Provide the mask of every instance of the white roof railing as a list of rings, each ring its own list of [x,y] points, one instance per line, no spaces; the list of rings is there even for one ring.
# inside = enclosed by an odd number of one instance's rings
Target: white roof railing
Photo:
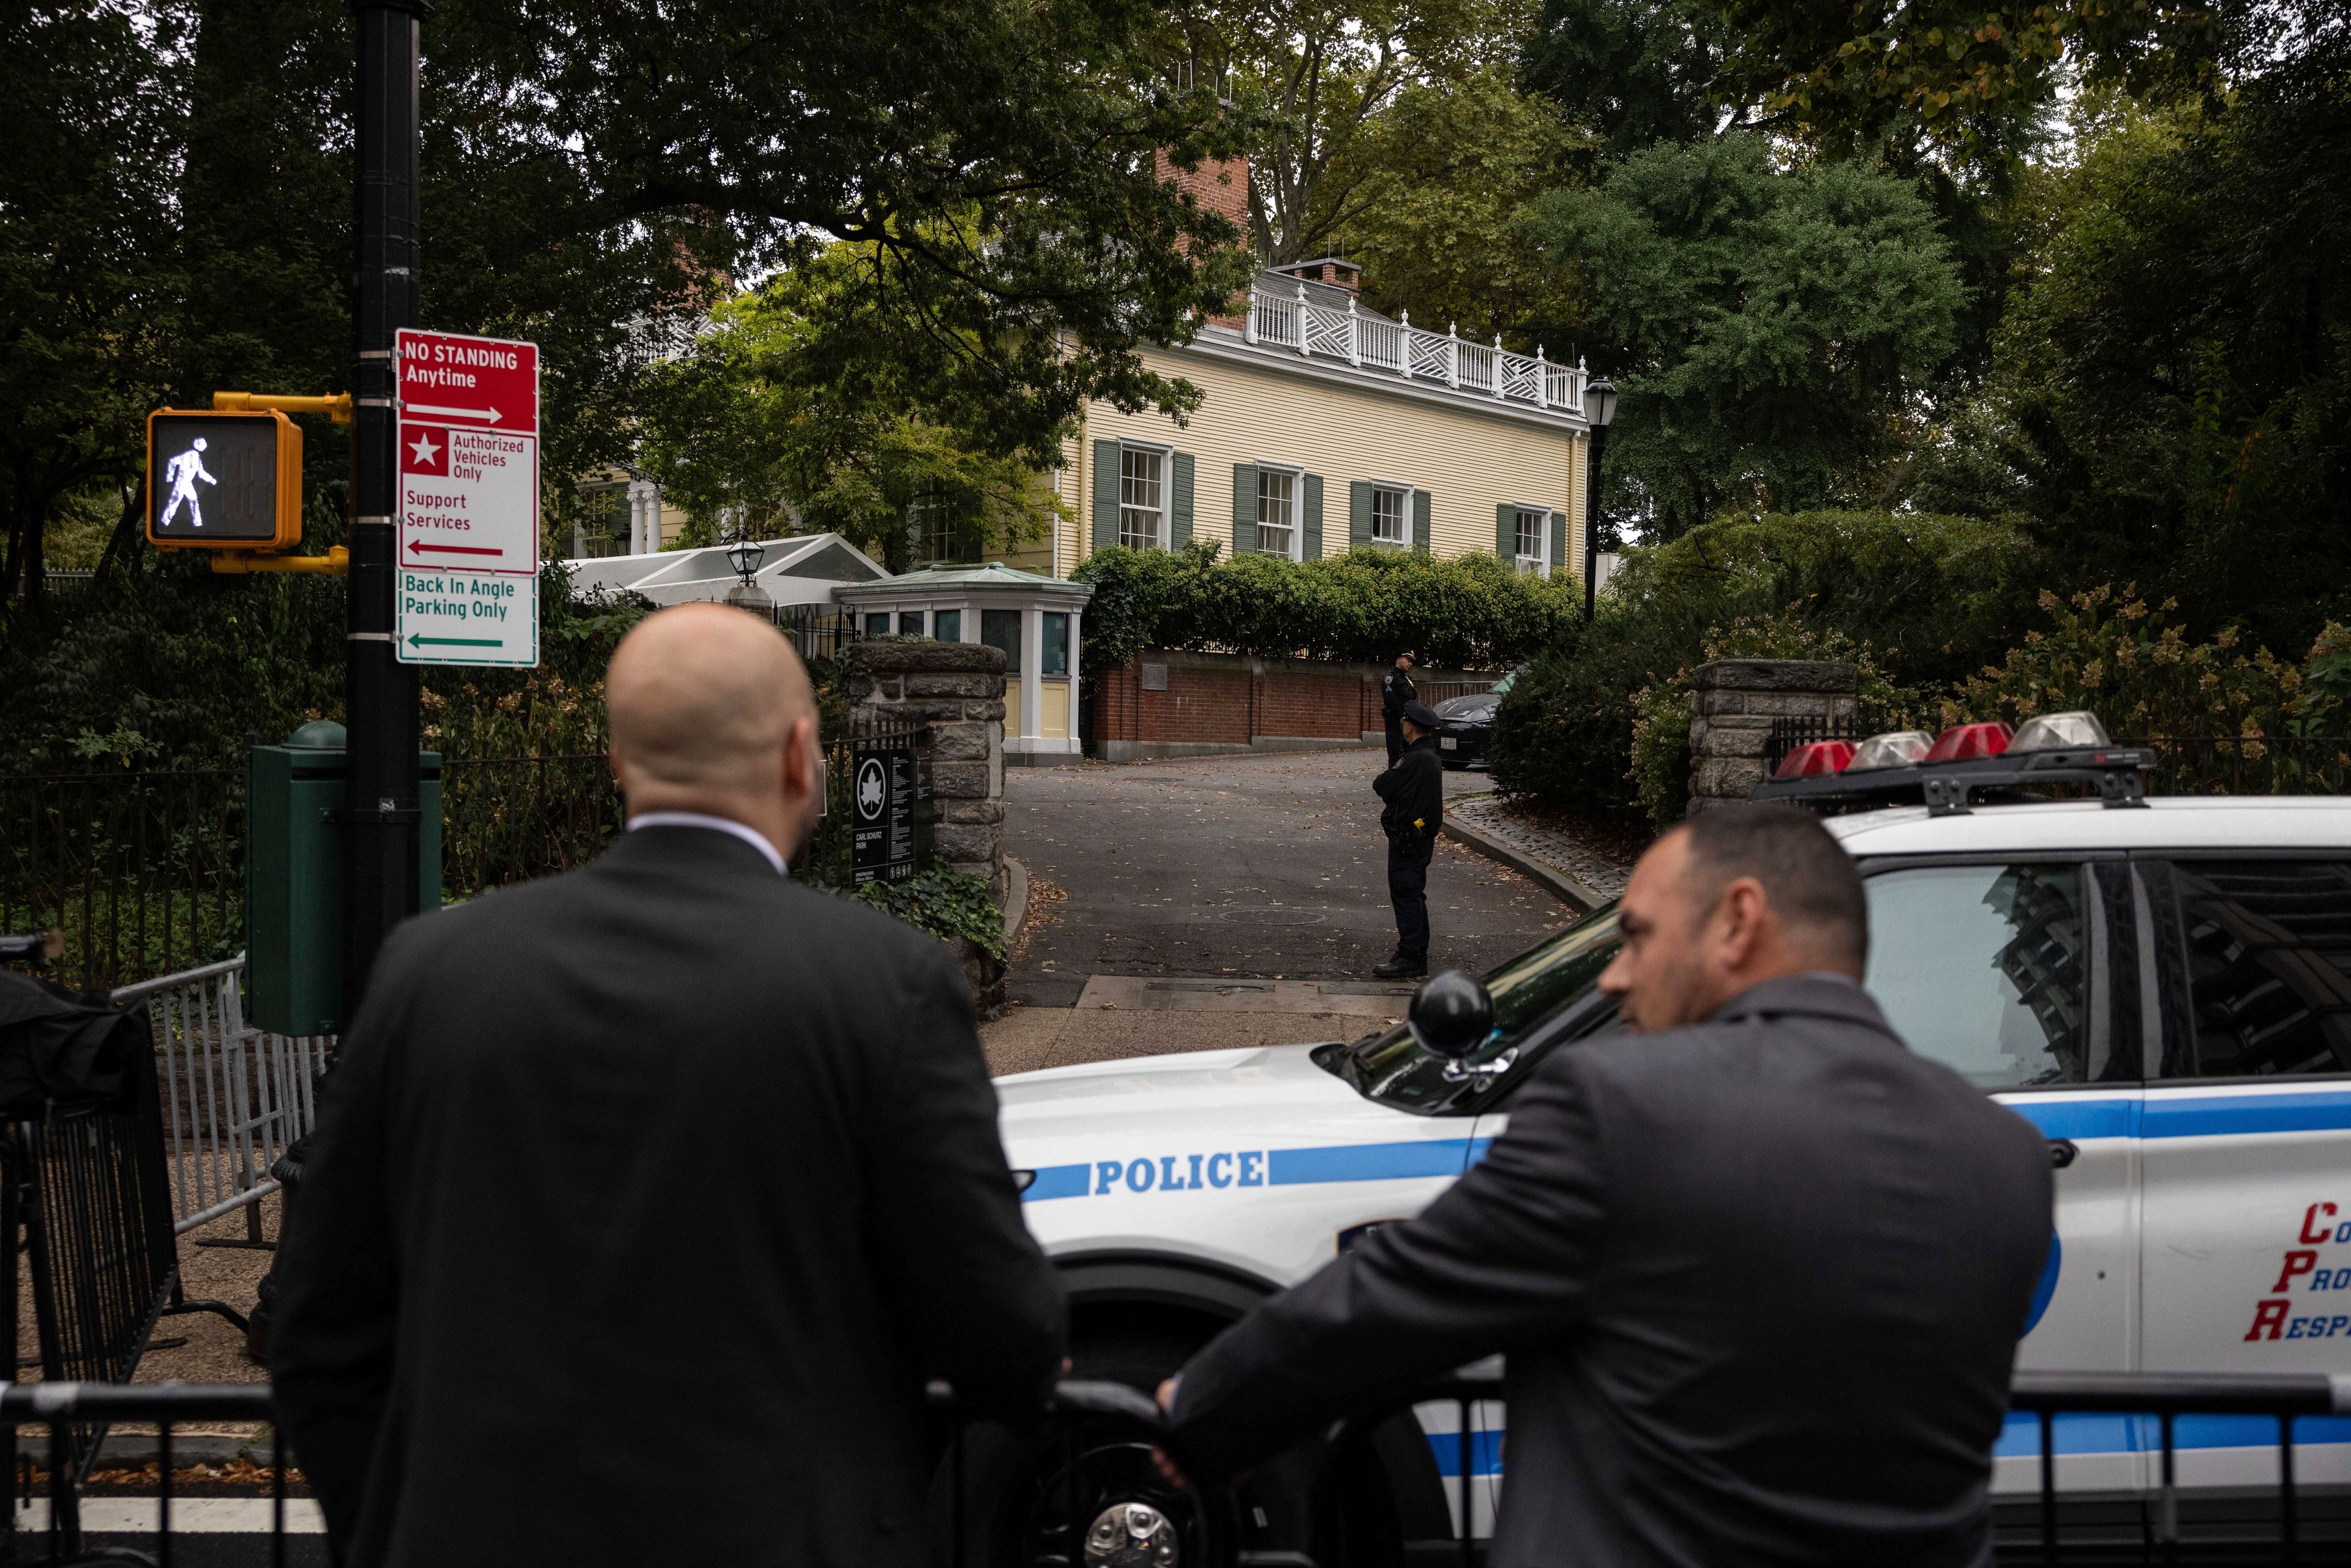
[[[1291,294],[1262,282],[1253,288],[1243,336],[1252,345],[1292,350],[1303,358],[1339,361],[1353,368],[1433,384],[1507,402],[1580,416],[1588,372],[1583,362],[1572,367],[1550,362],[1540,347],[1532,358],[1505,350],[1498,335],[1490,346],[1462,340],[1452,327],[1442,336],[1411,327],[1407,310],[1397,322],[1360,311],[1351,296],[1343,308],[1313,301],[1301,282]]]

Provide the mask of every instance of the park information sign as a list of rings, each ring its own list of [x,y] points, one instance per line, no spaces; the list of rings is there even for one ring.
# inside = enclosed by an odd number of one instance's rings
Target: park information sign
[[[531,343],[402,329],[397,335],[400,461],[399,573],[396,648],[400,661],[413,664],[531,666],[538,663],[539,486],[538,350]]]

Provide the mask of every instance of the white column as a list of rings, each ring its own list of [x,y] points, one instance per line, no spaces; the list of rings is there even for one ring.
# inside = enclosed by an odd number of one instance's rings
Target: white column
[[[1068,612],[1068,653],[1067,671],[1071,701],[1067,750],[1073,755],[1081,751],[1081,723],[1080,710],[1081,686],[1080,678],[1081,612],[1074,606]]]
[[[1351,295],[1348,299],[1347,333],[1347,357],[1351,366],[1359,366],[1361,362],[1360,347],[1359,320],[1355,298]]]
[[[1041,611],[1031,608],[1021,611],[1022,670],[1020,676],[1020,707],[1019,735],[1025,740],[1036,740],[1040,735],[1041,712]]]

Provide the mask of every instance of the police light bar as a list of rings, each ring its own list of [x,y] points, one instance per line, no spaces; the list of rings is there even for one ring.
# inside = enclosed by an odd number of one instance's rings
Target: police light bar
[[[1844,740],[1828,740],[1810,743],[1792,748],[1772,776],[1779,779],[1836,774],[1844,770],[1853,760],[1855,751],[1854,744]]]
[[[2012,736],[2011,727],[2001,721],[1954,726],[1943,730],[1921,761],[1930,764],[1992,758],[2001,755],[2008,747]]]
[[[1887,732],[1862,742],[1816,741],[1792,747],[1771,778],[1750,791],[1750,800],[1791,801],[1818,808],[1924,803],[1934,816],[1967,812],[1979,792],[2032,800],[2031,786],[2058,782],[2095,782],[2103,804],[2115,807],[2144,806],[2144,771],[2157,761],[2151,749],[2114,747],[2095,716],[2079,710],[2035,716],[2013,731],[2005,722],[1987,721],[1951,726],[1931,739],[1922,731]]]
[[[1934,737],[1920,729],[1882,733],[1863,741],[1855,751],[1845,771],[1855,773],[1912,764],[1924,758],[1932,747]]]

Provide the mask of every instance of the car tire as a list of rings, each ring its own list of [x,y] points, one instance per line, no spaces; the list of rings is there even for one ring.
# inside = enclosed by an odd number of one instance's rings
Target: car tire
[[[1165,1485],[1150,1464],[1149,1445],[1142,1433],[1088,1418],[1021,1435],[987,1423],[966,1427],[964,1561],[991,1568],[1025,1568],[1063,1559],[1071,1511],[1063,1500],[1074,1490],[1083,1500],[1075,1511],[1080,1532],[1111,1506],[1140,1501],[1162,1513],[1178,1533],[1181,1562],[1200,1563],[1205,1542],[1216,1534],[1247,1551],[1308,1552],[1314,1528],[1313,1455],[1292,1453],[1270,1462],[1231,1490],[1236,1518],[1220,1521],[1200,1517],[1196,1500]],[[1072,1348],[1071,1379],[1119,1382],[1150,1396],[1199,1348],[1198,1342],[1160,1329],[1107,1333],[1080,1340]],[[933,1490],[932,1515],[944,1556],[954,1531],[952,1455],[943,1461]]]

